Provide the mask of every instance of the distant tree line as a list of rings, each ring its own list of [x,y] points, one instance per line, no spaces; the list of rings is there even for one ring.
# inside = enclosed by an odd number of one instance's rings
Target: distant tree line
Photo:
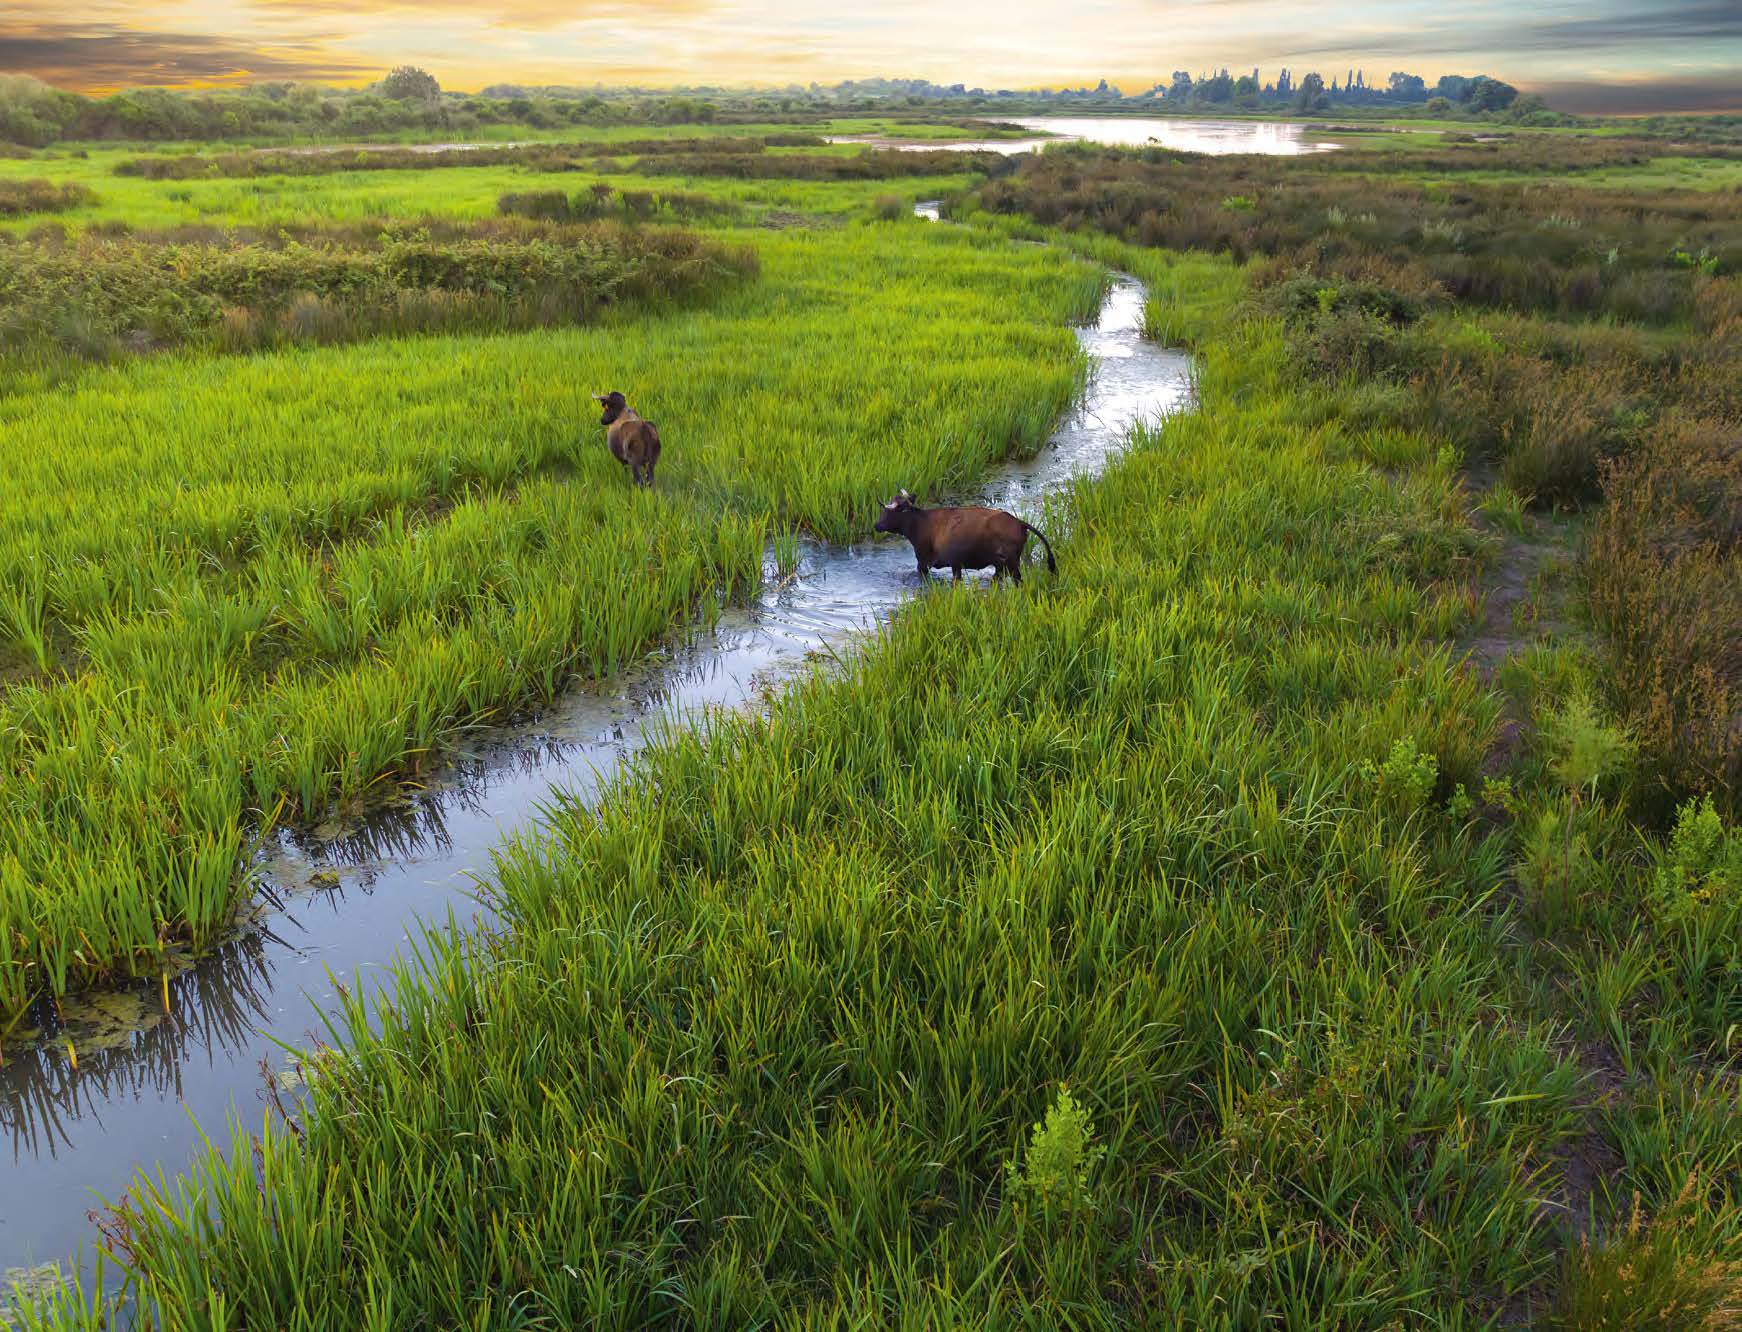
[[[803,121],[858,114],[955,118],[967,127],[995,117],[1055,113],[1136,114],[1299,114],[1454,118],[1522,125],[1594,123],[1552,111],[1540,99],[1491,76],[1446,75],[1430,85],[1422,76],[1393,71],[1381,82],[1354,68],[1327,81],[1320,73],[1283,70],[1267,81],[1256,69],[1242,75],[1173,73],[1170,79],[1129,96],[1103,79],[1091,86],[1045,90],[988,89],[926,80],[876,78],[759,89],[701,86],[675,89],[492,85],[475,94],[444,91],[427,71],[404,65],[365,89],[345,89],[286,82],[265,82],[232,90],[135,89],[95,98],[61,90],[26,76],[0,76],[0,143],[34,148],[67,141],[182,141],[462,137],[488,126],[547,131],[613,126]],[[1742,117],[1677,116],[1627,121],[1630,130],[1729,142],[1742,136]]]
[[[430,74],[409,66],[397,69],[376,85],[363,89],[338,89],[307,83],[266,82],[233,91],[137,89],[94,98],[58,89],[28,76],[0,76],[0,142],[36,148],[63,141],[168,141],[306,137],[343,138],[403,134],[460,135],[485,126],[504,125],[546,130],[593,126],[708,123],[715,119],[716,107],[709,100],[666,93],[633,97],[570,90],[564,95],[485,92],[476,95],[445,93]]]
[[[1369,83],[1364,70],[1350,69],[1340,81],[1333,75],[1328,85],[1320,72],[1309,72],[1297,78],[1284,67],[1274,82],[1263,82],[1257,69],[1234,78],[1225,68],[1215,75],[1199,75],[1195,80],[1187,71],[1175,71],[1167,84],[1156,84],[1146,96],[1184,107],[1213,107],[1286,108],[1300,112],[1323,112],[1338,107],[1420,107],[1431,112],[1504,112],[1521,102],[1516,87],[1488,76],[1446,75],[1430,87],[1420,75],[1392,71],[1384,83]],[[1547,110],[1539,98],[1525,98],[1528,111]]]

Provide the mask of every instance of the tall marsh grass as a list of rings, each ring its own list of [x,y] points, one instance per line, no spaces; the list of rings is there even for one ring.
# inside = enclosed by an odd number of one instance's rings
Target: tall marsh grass
[[[1347,152],[1303,159],[1197,159],[1159,152],[1118,153],[1072,147],[1047,151],[953,204],[959,214],[1010,235],[1029,229],[1224,252],[1241,261],[1261,301],[1284,316],[1297,369],[1335,392],[1339,416],[1351,430],[1411,428],[1435,432],[1476,470],[1541,510],[1603,506],[1583,569],[1587,602],[1607,642],[1609,703],[1639,733],[1659,815],[1687,796],[1712,792],[1733,812],[1742,798],[1742,661],[1738,657],[1742,570],[1737,559],[1737,425],[1742,415],[1742,207],[1733,193],[1579,188],[1576,171],[1651,160],[1667,146],[1582,139],[1381,158]],[[1473,159],[1571,172],[1538,188],[1459,181],[1453,189],[1424,185],[1411,173],[1456,174]]]
[[[1376,548],[1347,534],[1421,523],[1422,495],[1332,456],[1289,392],[1284,340],[1272,325],[1206,347],[1202,410],[1151,435],[1056,515],[1070,542],[1060,578],[1020,590],[941,590],[914,603],[845,670],[799,683],[763,717],[733,716],[653,749],[595,813],[573,810],[504,851],[494,874],[503,932],[467,942],[434,937],[375,1020],[351,1003],[298,1122],[237,1139],[179,1183],[141,1181],[111,1228],[114,1248],[168,1326],[215,1327],[222,1307],[286,1328],[372,1322],[627,1326],[665,1322],[1008,1325],[1457,1325],[1555,1273],[1560,1245],[1540,1209],[1555,1153],[1579,1133],[1577,1070],[1557,1050],[1557,1027],[1513,1009],[1490,918],[1504,858],[1447,804],[1452,783],[1473,782],[1497,718],[1493,702],[1436,641],[1463,611],[1429,584],[1437,550],[1465,541],[1456,512],[1427,517],[1422,551]],[[1403,742],[1432,766],[1407,803],[1376,788],[1362,763],[1389,764]]]
[[[1102,272],[1055,253],[1010,250],[963,233],[865,227],[845,236],[767,235],[757,244],[765,275],[683,315],[628,309],[592,328],[514,336],[405,339],[260,357],[140,361],[88,375],[74,390],[10,398],[0,439],[0,623],[12,682],[0,695],[0,1013],[112,972],[148,971],[166,938],[208,938],[230,918],[249,831],[271,817],[308,816],[365,799],[383,778],[424,765],[465,727],[547,699],[571,677],[603,678],[759,579],[767,534],[793,526],[836,540],[867,534],[880,497],[901,484],[932,494],[967,485],[991,459],[1037,449],[1081,382],[1083,364],[1066,324],[1096,308]],[[631,494],[605,449],[590,394],[618,387],[659,422],[667,446],[656,491]]]

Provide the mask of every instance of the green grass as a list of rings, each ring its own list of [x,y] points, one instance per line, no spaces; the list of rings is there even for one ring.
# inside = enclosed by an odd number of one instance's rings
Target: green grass
[[[1473,549],[1443,464],[1431,459],[1386,479],[1347,454],[1335,423],[1308,424],[1279,326],[1263,320],[1205,341],[1200,411],[1139,437],[1130,456],[1058,508],[1062,574],[1018,591],[938,590],[839,672],[791,688],[765,717],[735,716],[652,750],[595,815],[571,810],[507,849],[493,877],[504,930],[469,942],[433,937],[374,1025],[355,1003],[338,1022],[339,1048],[309,1056],[313,1102],[294,1129],[273,1121],[173,1182],[139,1182],[116,1248],[166,1326],[331,1326],[1250,1326],[1272,1318],[1297,1327],[1484,1326],[1502,1308],[1543,1310],[1567,1245],[1554,1200],[1590,1129],[1580,1021],[1532,984],[1507,883],[1511,843],[1452,799],[1477,774],[1497,722],[1496,700],[1441,645],[1466,613],[1446,579]],[[1634,1102],[1607,1185],[1663,1199],[1666,1175],[1700,1165],[1716,1198],[1735,1196],[1735,1100],[1689,1104]]]
[[[1664,156],[1638,166],[1621,166],[1584,171],[1569,179],[1584,187],[1622,191],[1660,191],[1669,190],[1730,191],[1742,185],[1742,161],[1718,158]],[[1511,185],[1542,185],[1541,175],[1516,171],[1471,169],[1456,176],[1458,184]],[[1417,182],[1431,188],[1447,188],[1446,178],[1442,175],[1425,174],[1416,177]]]
[[[112,163],[137,154],[106,152],[53,165],[52,180],[89,185],[97,199],[52,216],[0,218],[0,229],[26,234],[47,222],[77,227],[116,221],[138,228],[298,225],[314,221],[347,221],[380,217],[483,217],[495,214],[496,200],[505,193],[557,188],[571,194],[599,181],[624,189],[706,188],[718,197],[757,210],[825,214],[853,211],[867,198],[867,183],[770,180],[694,182],[671,177],[642,177],[627,173],[545,172],[510,166],[389,170],[318,176],[154,181],[110,174]],[[970,177],[950,175],[868,183],[912,192],[914,198],[935,197],[967,187]],[[10,163],[0,159],[0,177],[10,168],[32,167],[18,177],[45,175],[42,162]]]
[[[150,970],[165,940],[210,938],[230,918],[244,843],[258,821],[360,800],[387,774],[424,762],[462,727],[552,694],[570,675],[607,676],[759,575],[765,533],[795,524],[836,540],[867,533],[878,499],[899,483],[940,491],[968,482],[990,459],[1036,448],[1078,384],[1082,366],[1065,323],[1092,310],[1102,277],[1096,267],[909,222],[756,237],[765,276],[698,313],[620,315],[599,328],[529,335],[414,339],[218,360],[166,357],[87,374],[73,390],[16,396],[0,404],[9,487],[0,503],[0,622],[27,677],[0,696],[0,761],[9,793],[0,814],[0,1012],[9,1017],[40,987],[58,994],[112,970]],[[618,387],[664,427],[659,489],[634,495],[605,451],[590,393]]]
[[[1122,462],[1053,502],[1061,572],[1018,589],[934,589],[846,663],[793,684],[764,715],[729,715],[649,749],[595,812],[564,808],[504,850],[491,877],[500,933],[431,936],[376,1015],[351,1002],[304,1061],[312,1096],[295,1120],[243,1126],[181,1178],[136,1181],[107,1240],[148,1317],[169,1328],[720,1326],[1481,1328],[1499,1325],[1621,1326],[1730,1312],[1742,1298],[1742,1110],[1735,1073],[1742,1018],[1742,833],[1711,805],[1687,805],[1668,838],[1643,827],[1639,738],[1595,706],[1603,659],[1548,639],[1487,682],[1457,658],[1499,543],[1473,529],[1450,417],[1417,411],[1415,381],[1308,369],[1313,343],[1229,263],[976,212],[965,229],[867,222],[882,196],[948,194],[944,181],[680,183],[820,223],[812,231],[726,231],[758,247],[763,278],[700,309],[573,331],[138,363],[0,404],[25,499],[0,507],[13,645],[0,748],[8,767],[0,908],[36,931],[33,974],[151,965],[158,921],[233,900],[235,851],[259,810],[353,802],[466,724],[627,661],[750,582],[768,536],[784,568],[794,528],[853,537],[895,481],[941,490],[1040,440],[1081,374],[1062,322],[1091,308],[1106,264],[1148,282],[1150,332],[1198,350],[1199,410],[1137,436]],[[1413,326],[1431,364],[1529,350],[1558,375],[1658,346],[1636,328],[1456,311]],[[222,207],[476,215],[471,169],[387,181],[199,182]],[[631,496],[599,443],[587,392],[621,386],[667,433],[659,490]],[[115,1281],[61,1300],[48,1325],[94,1326]],[[1495,526],[1536,529],[1520,490],[1485,499]],[[1684,451],[1721,482],[1703,434]],[[33,656],[74,674],[30,684]],[[1727,328],[1714,284],[1699,317]],[[136,216],[191,200],[127,199]],[[1341,287],[1310,302],[1330,322]]]

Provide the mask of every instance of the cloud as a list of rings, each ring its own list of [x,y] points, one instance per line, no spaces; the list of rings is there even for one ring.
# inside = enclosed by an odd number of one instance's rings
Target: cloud
[[[627,24],[705,14],[713,7],[710,0],[567,0],[511,0],[485,5],[475,0],[250,0],[250,7],[263,14],[296,19],[314,15],[338,15],[358,19],[434,16],[467,18],[499,30],[548,31],[591,19],[616,18]]]
[[[331,53],[317,40],[305,39],[259,47],[220,36],[126,29],[106,23],[0,23],[0,69],[31,74],[52,84],[88,92],[133,86],[178,87],[231,84],[257,79],[350,80],[379,72],[378,68]]]
[[[1610,83],[1579,81],[1521,83],[1527,90],[1541,96],[1553,109],[1576,113],[1634,115],[1703,112],[1742,111],[1742,91],[1733,77],[1694,78],[1666,77],[1661,81],[1634,81]]]
[[[1685,102],[1709,107],[1728,100],[1713,83],[1742,63],[1742,0],[1460,0],[1353,0],[1318,13],[1293,0],[961,0],[883,0],[845,8],[826,0],[73,0],[12,0],[0,25],[0,66],[86,90],[138,84],[184,86],[279,78],[359,83],[407,60],[429,69],[447,87],[475,87],[494,82],[773,84],[881,75],[920,76],[994,87],[1073,86],[1105,75],[1127,88],[1145,87],[1176,68],[1316,66],[1328,74],[1349,65],[1493,75],[1594,105],[1598,81],[1676,83]]]
[[[1698,0],[1694,3],[1643,4],[1630,0],[1612,12],[1598,15],[1479,19],[1468,11],[1433,22],[1420,22],[1346,33],[1331,31],[1287,43],[1289,55],[1388,55],[1408,58],[1481,53],[1483,58],[1500,64],[1524,55],[1603,51],[1621,58],[1643,46],[1742,43],[1742,5],[1733,0]]]

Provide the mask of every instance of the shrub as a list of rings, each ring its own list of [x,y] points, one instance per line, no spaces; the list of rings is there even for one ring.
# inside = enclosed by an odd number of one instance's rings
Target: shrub
[[[1718,902],[1733,904],[1742,892],[1742,830],[1727,828],[1709,795],[1682,803],[1668,845],[1659,852],[1653,883],[1653,901],[1660,914],[1669,919],[1678,919]]]
[[[57,184],[41,179],[25,180],[0,180],[0,216],[20,216],[37,213],[61,212],[96,202],[97,195],[86,186],[76,183]]]
[[[1006,1165],[1007,1195],[1012,1202],[1032,1202],[1048,1214],[1061,1207],[1073,1213],[1093,1206],[1091,1176],[1106,1149],[1092,1144],[1093,1129],[1088,1110],[1077,1103],[1062,1085],[1043,1122],[1034,1124],[1027,1150],[1020,1163],[1014,1159]]]
[[[1595,1245],[1588,1239],[1568,1254],[1556,1300],[1543,1326],[1568,1332],[1715,1332],[1742,1327],[1742,1263],[1724,1256],[1711,1219],[1697,1199],[1696,1179],[1690,1178],[1681,1195],[1654,1217],[1646,1219],[1637,1194],[1624,1230]]]
[[[1432,793],[1438,776],[1438,762],[1432,754],[1421,752],[1412,736],[1398,738],[1383,764],[1366,761],[1360,769],[1362,779],[1373,788],[1382,808],[1407,816],[1423,807]]]

